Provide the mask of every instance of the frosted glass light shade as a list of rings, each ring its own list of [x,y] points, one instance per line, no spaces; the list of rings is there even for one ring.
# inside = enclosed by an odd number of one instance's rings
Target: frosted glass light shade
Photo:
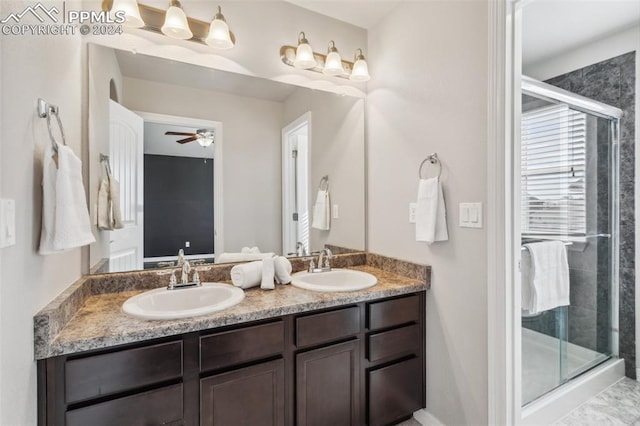
[[[294,67],[302,69],[307,69],[315,67],[316,63],[311,46],[307,43],[300,43],[296,50],[296,56],[294,62]]]
[[[111,10],[112,17],[116,11],[125,11],[125,20],[124,25],[128,27],[135,28],[139,28],[145,26],[144,22],[140,15],[139,8],[136,0],[114,0]]]
[[[186,15],[180,7],[174,6],[170,6],[166,13],[165,22],[161,29],[162,33],[170,37],[183,40],[192,38],[193,34],[189,27]]]
[[[362,82],[370,80],[370,76],[368,70],[368,66],[365,60],[361,58],[356,60],[353,67],[351,74],[349,78],[351,81],[355,81]]]
[[[205,148],[211,145],[214,141],[215,140],[211,137],[202,137],[197,140],[200,145]]]
[[[220,19],[215,19],[211,22],[208,35],[205,41],[207,45],[217,48],[222,49],[228,49],[233,48],[234,44],[231,38],[229,28],[226,22]]]
[[[330,76],[341,75],[345,73],[344,69],[342,65],[342,61],[341,57],[337,51],[332,51],[327,55],[323,71],[324,75],[332,75]]]

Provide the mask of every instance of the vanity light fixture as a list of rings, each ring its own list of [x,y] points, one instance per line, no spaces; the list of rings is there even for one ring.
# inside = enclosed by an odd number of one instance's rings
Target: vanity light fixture
[[[367,63],[364,55],[362,49],[357,49],[354,56],[354,62],[347,61],[342,59],[333,40],[329,42],[327,55],[313,52],[304,32],[300,32],[297,47],[289,45],[285,45],[281,47],[280,52],[281,59],[286,65],[315,72],[322,73],[325,75],[338,77],[350,80],[356,82],[365,82],[370,80]]]
[[[355,81],[362,82],[370,80],[370,76],[368,70],[368,65],[363,54],[362,49],[358,48],[354,56],[354,63],[352,71],[349,77],[350,80]]]
[[[221,7],[219,6],[216,14],[210,25],[209,33],[205,41],[209,46],[215,47],[221,49],[230,49],[235,45],[227,23],[221,11]]]
[[[323,69],[323,74],[332,76],[341,75],[345,73],[344,68],[342,64],[342,59],[335,45],[335,43],[332,39],[329,43],[328,51]]]
[[[317,63],[314,56],[314,53],[306,37],[304,32],[300,32],[298,39],[298,45],[296,49],[296,53],[294,63],[293,61],[293,66],[300,69],[310,69],[316,66]]]
[[[141,17],[137,0],[114,0],[111,10],[114,11],[125,11],[125,20],[124,25],[128,27],[134,28],[138,28],[142,27],[146,24]]]
[[[164,24],[161,29],[162,33],[172,38],[184,40],[190,39],[194,36],[191,30],[190,30],[186,15],[179,0],[171,0],[169,8],[166,12]]]
[[[220,5],[211,23],[187,17],[179,0],[170,0],[169,8],[165,10],[139,3],[135,0],[102,0],[102,11],[113,13],[124,10],[126,19],[124,25],[162,34],[172,38],[186,40],[203,44],[219,49],[229,49],[235,46],[236,42],[234,34],[230,30],[225,18],[222,14]]]

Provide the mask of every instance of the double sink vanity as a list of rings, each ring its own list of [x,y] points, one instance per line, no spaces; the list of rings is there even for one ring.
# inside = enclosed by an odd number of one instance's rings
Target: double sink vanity
[[[429,288],[430,268],[363,252],[336,255],[333,260],[334,271],[314,274],[302,273],[307,267],[302,259],[292,259],[297,285],[277,285],[275,290],[248,289],[232,306],[227,299],[217,311],[184,318],[153,320],[136,318],[123,312],[122,305],[138,296],[164,292],[172,270],[158,270],[82,277],[35,316],[35,354],[38,364],[39,425],[273,425],[388,425],[407,418],[425,405],[424,351],[425,291]],[[237,290],[228,283],[231,265],[211,265],[197,267],[204,286],[173,291],[167,310],[193,307],[199,298],[189,294]],[[339,287],[352,284],[369,287],[351,292]]]

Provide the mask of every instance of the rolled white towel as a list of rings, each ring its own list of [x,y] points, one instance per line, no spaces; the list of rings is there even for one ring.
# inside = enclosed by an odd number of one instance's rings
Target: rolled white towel
[[[246,263],[234,266],[230,272],[233,285],[240,288],[245,289],[260,285],[262,278],[263,261],[256,261],[254,262]]]
[[[262,266],[261,289],[267,290],[271,290],[275,289],[274,279],[275,277],[275,266],[274,257],[266,258],[262,261]]]
[[[291,282],[292,278],[291,279],[292,266],[289,260],[283,256],[279,256],[274,259],[275,269],[275,277],[276,281],[280,284],[288,284]]]

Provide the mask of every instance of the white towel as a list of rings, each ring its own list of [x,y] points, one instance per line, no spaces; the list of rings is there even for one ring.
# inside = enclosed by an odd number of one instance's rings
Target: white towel
[[[420,179],[418,193],[416,209],[416,241],[424,241],[430,244],[437,241],[447,241],[448,237],[446,217],[446,210],[442,188],[439,177],[425,179]]]
[[[97,225],[100,230],[113,230],[123,228],[120,206],[119,189],[119,183],[112,175],[108,166],[104,164],[104,173],[99,187],[97,205]]]
[[[288,284],[291,282],[292,278],[291,279],[292,266],[289,260],[285,257],[279,256],[274,259],[275,273],[275,277],[276,281],[280,284]]]
[[[46,144],[43,161],[43,179],[42,183],[43,191],[42,228],[39,253],[45,255],[86,245],[95,241],[91,228],[82,178],[82,163],[68,146],[58,145],[57,162],[57,168],[53,149],[50,144]]]
[[[228,263],[243,262],[261,260],[266,259],[264,258],[274,257],[276,253],[270,252],[266,253],[222,253],[216,256],[215,263]]]
[[[569,269],[565,244],[560,241],[547,241],[549,242],[532,243],[523,245],[526,249],[523,254],[521,265],[522,292],[522,308],[525,313],[533,314],[570,304],[570,290]]]
[[[331,222],[330,207],[330,196],[328,190],[318,190],[316,201],[314,206],[312,228],[323,230],[329,230]]]
[[[256,261],[254,262],[246,263],[234,266],[230,272],[233,285],[240,288],[245,289],[257,286],[261,284],[262,277],[263,261]]]
[[[263,265],[262,266],[262,270],[261,289],[267,290],[271,290],[275,289],[274,279],[275,277],[275,268],[274,257],[269,257],[271,258],[266,258],[262,261]]]

